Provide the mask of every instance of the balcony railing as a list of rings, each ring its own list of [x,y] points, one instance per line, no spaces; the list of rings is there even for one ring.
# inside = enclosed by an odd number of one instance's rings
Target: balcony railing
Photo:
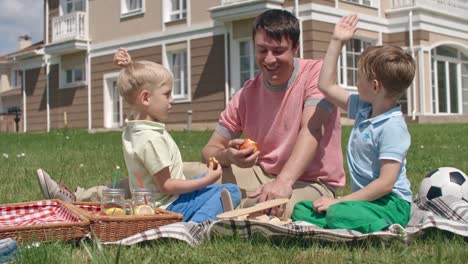
[[[78,40],[88,40],[88,24],[86,14],[87,13],[79,11],[72,13],[66,15],[53,18],[52,23],[52,42],[71,40],[75,39]]]
[[[421,7],[436,11],[441,12],[457,15],[462,17],[466,17],[466,13],[468,12],[468,0],[392,0],[392,8],[395,9],[411,7]]]

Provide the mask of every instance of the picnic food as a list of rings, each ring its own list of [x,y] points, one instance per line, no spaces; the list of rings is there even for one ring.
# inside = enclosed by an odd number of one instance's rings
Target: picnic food
[[[248,138],[246,138],[243,143],[240,147],[240,150],[246,149],[250,147],[253,147],[254,148],[253,153],[257,151],[258,151],[258,144],[254,141]]]
[[[113,216],[122,216],[126,215],[126,213],[124,209],[116,207],[111,207],[113,208],[108,208],[104,210],[104,212],[106,215]]]
[[[217,170],[217,168],[219,163],[215,157],[211,157],[210,156],[208,165],[211,163],[213,163],[213,169],[216,170]]]
[[[143,205],[139,205],[135,207],[134,212],[135,215],[153,215],[154,213],[154,211],[152,207],[148,205],[144,204]]]

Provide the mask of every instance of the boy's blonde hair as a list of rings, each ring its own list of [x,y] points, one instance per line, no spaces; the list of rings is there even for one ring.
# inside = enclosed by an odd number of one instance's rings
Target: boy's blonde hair
[[[358,69],[363,76],[365,78],[369,81],[376,80],[382,83],[388,98],[397,99],[402,95],[412,83],[415,73],[416,68],[414,59],[400,47],[391,45],[385,45],[381,46],[372,46],[364,50],[361,54],[358,63]]]
[[[117,86],[119,90],[119,94],[123,97],[125,101],[131,105],[133,105],[135,101],[136,92],[143,88],[145,86],[146,89],[154,90],[169,82],[173,82],[172,74],[167,69],[161,65],[150,61],[130,61],[124,65],[120,65],[122,69],[119,74],[117,82]]]

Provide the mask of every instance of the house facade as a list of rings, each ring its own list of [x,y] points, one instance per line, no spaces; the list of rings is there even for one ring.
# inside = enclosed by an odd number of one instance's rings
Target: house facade
[[[355,86],[358,56],[369,45],[392,44],[400,46],[413,55],[417,63],[417,74],[414,82],[401,102],[408,119],[420,122],[468,122],[468,2],[460,0],[214,0],[44,0],[44,44],[33,51],[7,55],[5,59],[21,72],[23,82],[20,99],[23,131],[48,131],[52,128],[73,127],[91,130],[121,128],[128,107],[117,94],[116,81],[119,70],[112,62],[114,52],[120,47],[126,47],[135,60],[148,60],[163,64],[174,74],[174,103],[168,124],[169,129],[202,129],[214,127],[222,110],[242,84],[258,72],[254,59],[251,24],[255,16],[268,9],[277,8],[289,10],[299,18],[301,23],[300,57],[319,59],[324,57],[335,24],[342,15],[356,12],[361,19],[355,37],[343,48],[339,65],[338,81],[352,92],[357,91]]]

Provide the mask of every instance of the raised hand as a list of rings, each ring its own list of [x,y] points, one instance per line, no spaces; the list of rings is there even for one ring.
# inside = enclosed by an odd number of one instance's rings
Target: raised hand
[[[119,66],[123,66],[129,64],[131,60],[130,54],[128,53],[126,49],[122,48],[119,48],[115,54],[113,60],[114,64],[118,65]]]
[[[333,39],[344,41],[350,40],[357,29],[358,18],[357,15],[352,15],[348,16],[343,16],[335,26],[333,34]]]

